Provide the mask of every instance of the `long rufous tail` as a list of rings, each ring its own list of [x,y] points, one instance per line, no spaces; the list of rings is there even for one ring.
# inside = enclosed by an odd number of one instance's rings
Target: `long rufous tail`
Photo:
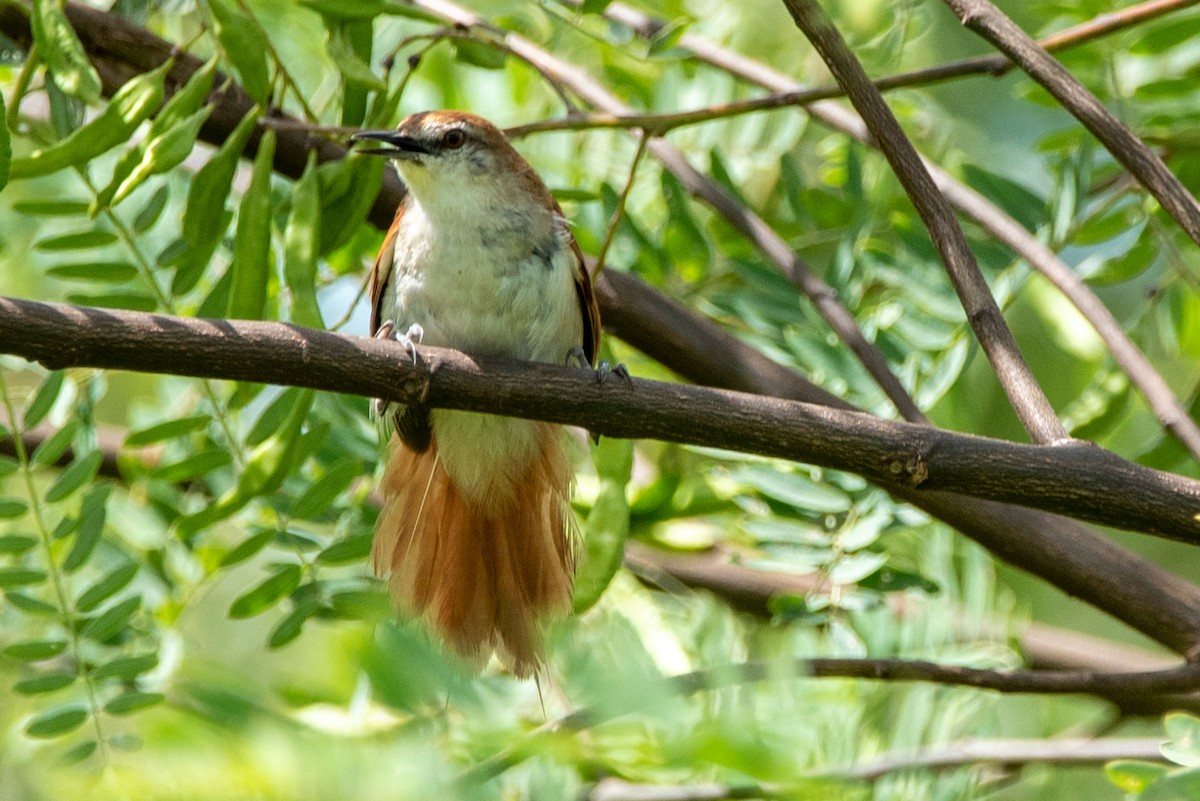
[[[517,675],[530,675],[539,664],[541,651],[539,624],[570,611],[575,556],[573,519],[568,505],[571,475],[559,427],[538,423],[534,428],[536,444],[526,465],[518,470],[510,492],[491,492],[480,498],[471,498],[457,487],[439,457],[436,428],[431,446],[421,454],[409,450],[394,435],[381,485],[384,504],[377,526],[372,552],[372,563],[379,576],[390,572],[389,588],[394,603],[407,613],[423,618],[460,654],[478,665],[494,650],[509,661]],[[507,455],[491,454],[487,459],[504,459]]]

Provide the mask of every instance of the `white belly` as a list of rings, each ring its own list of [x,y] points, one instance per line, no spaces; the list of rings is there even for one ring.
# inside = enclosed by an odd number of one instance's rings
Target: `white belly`
[[[571,350],[582,345],[582,316],[574,280],[575,261],[564,234],[550,229],[540,245],[510,231],[483,244],[487,234],[469,226],[433,236],[418,208],[407,211],[395,245],[396,260],[380,306],[384,319],[391,319],[400,333],[417,323],[423,329],[423,344],[459,349],[467,353],[498,355],[557,364],[565,363]],[[434,409],[430,416],[441,462],[460,490],[470,498],[515,498],[515,482],[536,455],[535,423],[520,419]]]

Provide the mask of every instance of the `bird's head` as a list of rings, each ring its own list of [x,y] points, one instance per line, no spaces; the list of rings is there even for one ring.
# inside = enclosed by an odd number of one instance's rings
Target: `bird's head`
[[[357,152],[388,156],[393,160],[405,183],[418,198],[434,199],[433,194],[470,192],[474,190],[493,191],[499,186],[508,186],[511,192],[526,183],[532,170],[496,127],[482,117],[459,111],[429,111],[414,114],[403,120],[395,131],[374,131],[358,133],[353,139],[381,142],[385,147],[362,149]]]

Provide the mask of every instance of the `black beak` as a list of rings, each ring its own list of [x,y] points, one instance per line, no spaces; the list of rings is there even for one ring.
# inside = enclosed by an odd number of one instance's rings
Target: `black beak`
[[[354,151],[358,153],[387,156],[393,158],[413,160],[418,160],[423,155],[428,155],[432,152],[422,145],[414,138],[391,131],[368,131],[354,134],[352,140],[370,140],[379,141],[391,146],[387,148],[365,148]]]

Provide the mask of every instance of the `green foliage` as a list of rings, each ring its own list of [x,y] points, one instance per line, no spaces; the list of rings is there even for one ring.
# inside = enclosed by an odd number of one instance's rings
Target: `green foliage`
[[[903,656],[977,668],[1017,668],[1015,603],[983,552],[854,476],[706,449],[603,439],[580,461],[576,511],[582,527],[574,616],[548,635],[549,663],[539,686],[490,665],[477,677],[412,621],[399,621],[368,565],[376,508],[371,494],[380,451],[362,399],[259,386],[38,368],[3,360],[4,433],[38,432],[37,447],[0,458],[0,707],[9,774],[32,797],[236,798],[581,797],[602,776],[655,785],[770,786],[785,798],[982,798],[990,789],[978,770],[914,771],[869,784],[844,775],[847,766],[978,736],[1050,736],[1063,716],[1102,717],[1101,702],[1040,699],[1029,716],[987,692],[924,685],[806,678],[798,658]],[[260,124],[268,107],[322,126],[393,126],[404,113],[441,105],[471,109],[506,125],[564,114],[556,89],[488,30],[444,38],[447,21],[405,4],[381,0],[117,5],[206,61],[185,85],[165,84],[174,61],[128,81],[107,103],[58,2],[37,0],[33,28],[41,62],[0,72],[9,123],[0,132],[0,276],[13,294],[183,315],[275,319],[366,334],[361,305],[351,310],[381,236],[367,221],[388,166],[376,157],[292,160],[295,182],[274,172],[291,137]],[[782,236],[808,269],[829,284],[937,424],[991,435],[1021,436],[968,334],[963,313],[913,209],[877,153],[783,109],[675,130],[670,142]],[[1046,113],[1040,89],[976,79],[888,95],[918,146],[1047,242],[1095,288],[1179,394],[1200,409],[1200,304],[1194,248],[1063,115]],[[650,157],[641,165],[605,263],[636,274],[778,362],[865,409],[894,417],[891,404],[791,281]],[[683,50],[687,33],[729,44],[794,76],[812,75],[797,33],[777,15],[703,4],[659,3],[665,22],[647,39],[601,17],[609,2],[504,4],[474,3],[479,15],[587,71],[640,111],[672,111],[747,98],[751,90]],[[1198,474],[1079,318],[1020,261],[970,224],[969,239],[1031,362],[1074,433],[1166,469]],[[1188,11],[1062,54],[1065,63],[1162,151],[1193,194],[1200,188],[1200,148],[1195,147],[1196,12]],[[635,151],[625,132],[598,130],[531,137],[516,142],[560,198],[585,252],[600,251]],[[811,579],[810,590],[776,594],[765,622],[655,572],[635,577],[620,565],[630,541],[681,557],[711,552],[741,567]],[[874,75],[946,60],[965,34],[922,5],[846,7],[838,20]],[[1170,716],[1168,765],[1113,763],[1112,784],[1142,799],[1195,797],[1195,719]],[[214,150],[197,143],[226,79],[236,80],[258,104]],[[1108,8],[1084,0],[1025,10],[1028,30],[1055,30]],[[663,377],[662,367],[616,342],[612,354],[639,376]],[[730,665],[750,659],[772,666],[766,680],[744,681]],[[1071,797],[1048,779],[1042,798]],[[670,677],[696,671],[686,692]],[[1037,777],[1014,788],[1034,798]]]

